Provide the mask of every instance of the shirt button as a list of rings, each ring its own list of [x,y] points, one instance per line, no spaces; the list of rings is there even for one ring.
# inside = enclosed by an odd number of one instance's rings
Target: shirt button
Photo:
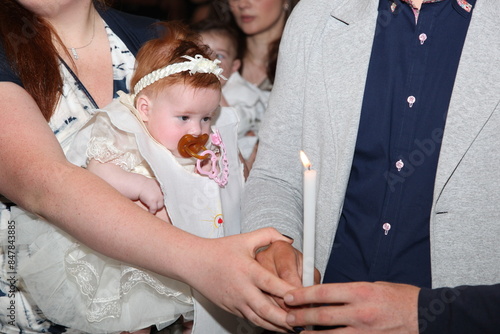
[[[384,223],[382,227],[384,231],[384,234],[387,235],[388,235],[389,230],[391,229],[391,225],[390,224],[386,222],[387,223]]]
[[[411,109],[414,103],[415,103],[416,99],[414,96],[409,96],[407,99],[407,101],[409,105],[409,106]]]
[[[423,45],[427,38],[427,35],[425,33],[421,33],[419,36],[420,44]]]
[[[401,159],[399,160],[395,163],[395,165],[398,170],[398,171],[402,171],[400,170],[404,167],[404,163]]]

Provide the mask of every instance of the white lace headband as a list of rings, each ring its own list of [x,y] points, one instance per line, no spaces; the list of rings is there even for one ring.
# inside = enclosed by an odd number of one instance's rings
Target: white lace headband
[[[198,54],[193,57],[186,55],[182,57],[189,60],[185,62],[171,64],[167,66],[154,71],[141,78],[134,87],[134,94],[136,95],[145,88],[150,85],[161,79],[173,74],[188,71],[192,74],[199,72],[200,73],[209,73],[213,74],[218,78],[227,79],[221,74],[223,69],[218,66],[221,60],[209,60]]]

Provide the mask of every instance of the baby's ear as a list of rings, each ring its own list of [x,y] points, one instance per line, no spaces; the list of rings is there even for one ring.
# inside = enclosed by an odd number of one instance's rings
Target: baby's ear
[[[233,62],[231,70],[232,71],[231,74],[239,70],[241,66],[241,60],[239,59],[235,59]],[[228,78],[229,80],[229,75]]]
[[[141,95],[136,98],[136,108],[138,111],[140,115],[143,122],[147,122],[149,118],[149,114],[152,106],[150,99],[146,96],[145,95]]]

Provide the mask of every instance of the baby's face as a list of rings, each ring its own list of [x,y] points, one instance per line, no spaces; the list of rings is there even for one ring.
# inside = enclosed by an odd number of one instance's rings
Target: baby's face
[[[237,52],[236,47],[230,38],[222,33],[214,32],[203,32],[201,34],[203,42],[210,47],[213,52],[213,57],[221,61],[219,65],[223,70],[222,75],[228,79],[231,75],[233,73],[239,69],[241,63],[239,59],[236,58]],[[224,85],[226,81],[221,79],[221,84]]]
[[[193,136],[199,136],[202,134],[209,134],[213,118],[218,110],[221,96],[220,90],[208,88],[195,88],[181,84],[177,84],[172,86],[164,88],[154,99],[149,99],[149,104],[147,107],[141,106],[138,96],[138,109],[149,132],[156,140],[172,152],[176,157],[180,157],[177,147],[179,141],[184,135],[189,134]]]

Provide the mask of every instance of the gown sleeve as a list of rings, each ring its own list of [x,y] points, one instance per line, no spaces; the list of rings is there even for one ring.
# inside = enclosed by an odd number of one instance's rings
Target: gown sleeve
[[[113,163],[119,166],[126,171],[132,171],[142,162],[135,139],[133,134],[122,131],[113,126],[107,113],[99,113],[96,118],[87,150],[87,156],[88,160],[94,159],[101,163]]]

